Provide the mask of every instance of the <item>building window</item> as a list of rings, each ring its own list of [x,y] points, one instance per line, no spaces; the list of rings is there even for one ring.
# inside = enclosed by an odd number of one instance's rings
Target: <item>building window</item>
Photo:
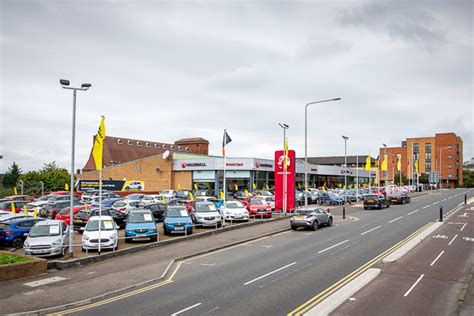
[[[163,149],[166,149],[166,145],[164,143],[162,146]]]
[[[120,139],[118,139],[117,142],[118,144],[122,144],[122,140]]]
[[[416,143],[414,144],[413,145],[413,151],[416,155],[419,151],[419,145],[420,144]]]
[[[128,140],[127,144],[130,145],[132,145],[132,141],[130,140]]]
[[[427,160],[431,160],[431,153],[426,153],[425,156],[426,161]]]
[[[182,147],[180,146],[178,146],[178,150],[181,150]]]
[[[448,150],[452,150],[453,148],[452,144],[451,146],[450,144],[448,147]]]
[[[425,166],[426,172],[431,172],[431,163],[430,161],[426,161]]]
[[[151,147],[150,143],[148,141],[146,144],[146,147]]]
[[[139,141],[137,141],[137,146],[142,146],[141,142]]]
[[[453,157],[450,153],[448,156],[449,160],[450,159]]]
[[[452,168],[452,164],[448,164],[448,168],[451,169]]]
[[[427,153],[431,153],[431,143],[426,143],[425,146],[425,152]]]
[[[171,145],[170,148],[172,151],[174,149],[174,145]]]
[[[452,178],[452,174],[448,174],[448,178]]]

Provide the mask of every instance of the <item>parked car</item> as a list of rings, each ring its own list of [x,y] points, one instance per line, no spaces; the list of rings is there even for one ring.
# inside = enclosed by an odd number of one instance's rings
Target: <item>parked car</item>
[[[106,201],[115,201],[122,198],[120,195],[112,193],[106,193],[108,194],[103,194],[102,197],[98,196],[96,196],[91,199],[86,203],[91,204],[99,204],[100,199],[102,198],[102,203],[106,203]]]
[[[332,192],[322,192],[319,197],[319,200],[320,204],[339,205],[344,204],[344,198],[343,198],[337,194]]]
[[[125,192],[126,191],[130,191],[134,190],[141,191],[143,190],[143,184],[139,181],[132,181],[132,182],[124,187]]]
[[[6,211],[0,211],[0,222],[18,218],[23,218],[28,217],[24,212],[16,213],[14,213]]]
[[[77,213],[73,220],[74,230],[83,231],[89,219],[94,216],[99,216],[99,209],[83,209]],[[126,222],[128,214],[121,212],[111,208],[103,208],[100,216],[108,216],[112,217],[118,229],[126,227]]]
[[[221,206],[221,213],[223,217],[225,216],[224,220],[227,221],[248,221],[249,219],[249,213],[245,206],[242,202],[238,201],[226,201],[225,206]]]
[[[60,256],[64,256],[66,248],[68,244],[68,235],[69,237],[68,227],[64,221],[58,220],[44,220],[36,223],[31,229],[24,243],[24,254],[42,257],[53,256],[59,255]]]
[[[126,196],[125,195],[125,200],[126,200],[130,201],[135,200],[141,201],[145,195],[144,194],[140,194],[136,193],[137,194],[130,194]]]
[[[253,195],[258,196],[270,197],[274,197],[274,195],[271,191],[265,190],[257,190],[253,192]]]
[[[268,218],[272,217],[272,211],[271,206],[267,204],[266,200],[262,198],[249,198],[246,207],[249,213],[249,216],[262,217]]]
[[[391,204],[403,204],[410,203],[410,198],[407,193],[398,191],[399,192],[395,192],[395,191],[393,192],[387,196]]]
[[[295,202],[295,206],[300,206],[304,204],[304,195],[302,191],[296,190],[295,191],[295,198],[294,196]]]
[[[142,201],[143,204],[146,205],[158,202],[158,201],[162,201],[162,199],[161,195],[144,195],[141,201]]]
[[[100,249],[109,249],[116,250],[118,247],[118,236],[117,227],[112,217],[108,216],[93,216],[88,221],[82,236],[82,250],[84,251],[92,249],[98,249],[100,244]],[[100,232],[98,231],[100,226]]]
[[[13,201],[13,205],[15,213],[19,213],[23,211],[23,207],[29,203],[26,201]],[[0,210],[2,210],[8,212],[12,212],[12,201],[2,201],[4,202],[0,202]]]
[[[248,198],[249,197],[252,197],[253,195],[252,193],[248,192],[248,196],[247,197],[247,193],[243,190],[236,191],[233,195],[234,198],[240,200],[244,200]]]
[[[188,200],[190,199],[190,195],[191,191],[187,190],[181,190],[176,192],[175,197],[178,199],[183,199]]]
[[[29,203],[33,201],[34,200],[33,197],[32,197],[28,195],[15,195],[11,196],[8,196],[2,199],[5,200],[17,202],[22,201]]]
[[[172,190],[162,190],[160,195],[160,199],[161,199],[161,195],[165,197],[165,199],[172,199],[176,198],[176,191]]]
[[[321,208],[301,208],[296,211],[295,215],[291,217],[290,221],[290,225],[293,230],[296,230],[301,227],[305,228],[309,228],[313,230],[317,230],[319,226],[323,225],[332,226],[333,222],[333,218],[332,215]]]
[[[114,201],[114,202],[111,207],[119,211],[123,212],[127,212],[127,210],[137,208],[143,208],[144,206],[144,204],[140,201],[142,200],[134,200],[122,199],[124,200],[120,200]]]
[[[147,209],[151,211],[156,221],[163,221],[165,217],[165,213],[167,208],[167,205],[162,202],[157,202],[155,203],[143,206],[143,208]]]
[[[150,210],[142,209],[139,209],[130,211],[127,221],[125,229],[125,242],[129,242],[133,240],[146,240],[157,241],[158,236],[158,232],[156,226],[156,222]]]
[[[0,245],[8,247],[12,247],[18,249],[22,248],[27,235],[30,231],[33,226],[38,222],[44,219],[36,219],[28,217],[23,218],[19,218],[11,219],[6,221],[0,222]]]
[[[174,233],[181,233],[192,234],[193,230],[193,225],[192,220],[185,206],[170,206],[165,212],[165,216],[163,226],[165,236],[166,235]]]
[[[390,201],[382,194],[374,194],[370,195],[365,195],[364,200],[363,206],[364,204],[364,210],[375,208],[377,208],[381,209],[385,207],[390,207]]]
[[[274,196],[265,196],[264,198],[269,206],[271,207],[272,211],[275,210],[275,200]]]
[[[209,202],[197,201],[194,204],[194,208],[192,214],[193,221],[197,224],[204,227],[216,227],[214,226],[220,227],[222,223],[221,216],[213,202]]]
[[[56,215],[64,208],[70,206],[70,202],[71,201],[68,200],[64,201],[60,201],[49,204],[46,204],[42,206],[40,211],[39,212],[39,216],[45,218],[55,219]],[[74,202],[73,206],[82,206],[78,202]]]
[[[70,207],[65,207],[67,208],[63,208],[57,215],[56,213],[55,219],[58,220],[64,221],[67,225],[70,225]],[[84,206],[80,205],[82,206],[77,206],[73,207],[73,219],[79,211],[85,208],[85,206]]]

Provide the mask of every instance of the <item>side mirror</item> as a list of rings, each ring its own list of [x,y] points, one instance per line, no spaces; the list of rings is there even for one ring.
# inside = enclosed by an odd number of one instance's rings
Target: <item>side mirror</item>
[[[22,236],[27,237],[28,235],[28,233],[24,233],[24,235]]]

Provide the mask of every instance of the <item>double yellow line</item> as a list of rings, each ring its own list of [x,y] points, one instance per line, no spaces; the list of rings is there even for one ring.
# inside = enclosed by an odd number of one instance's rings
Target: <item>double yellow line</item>
[[[288,316],[302,315],[315,306],[327,297],[343,286],[368,269],[375,264],[384,257],[409,241],[433,224],[433,222],[430,222],[425,225],[404,239],[383,252],[352,272],[329,287],[312,298],[289,313],[288,312]]]
[[[50,315],[65,315],[79,312],[100,306],[107,304],[127,298],[142,293],[173,283],[173,278],[176,274],[180,267],[183,262],[179,262],[177,266],[172,273],[169,278],[161,282],[154,284],[135,290],[112,297],[108,299],[102,300],[97,302],[82,306],[55,313],[47,314]]]

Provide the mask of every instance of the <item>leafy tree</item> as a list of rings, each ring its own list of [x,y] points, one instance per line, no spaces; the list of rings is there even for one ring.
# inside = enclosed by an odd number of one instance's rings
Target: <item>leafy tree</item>
[[[423,173],[422,173],[419,178],[419,183],[428,184],[429,182],[429,174]]]
[[[463,170],[463,186],[467,188],[473,188],[474,186],[474,171],[468,170],[464,169],[466,170]]]
[[[41,173],[37,171],[30,171],[20,177],[20,180],[22,180],[24,184],[24,193],[28,195],[37,195],[41,194],[41,183],[39,182],[43,181],[43,178]]]
[[[22,173],[22,171],[19,167],[14,161],[13,163],[5,174],[2,180],[2,182],[5,188],[10,188],[15,187]]]
[[[41,193],[41,180],[44,184],[44,191],[47,192],[64,190],[65,186],[65,183],[69,183],[70,179],[70,176],[66,169],[58,167],[55,161],[49,163],[45,163],[40,171],[30,171],[25,174],[20,178],[24,183],[25,193],[35,195]]]
[[[401,178],[401,182],[403,186],[404,185],[408,184],[408,180],[402,172]],[[394,180],[397,185],[400,183],[400,175],[401,174],[397,173],[396,172]]]
[[[65,183],[69,183],[70,179],[70,176],[68,172],[62,169],[58,169],[60,170],[52,170],[45,172],[41,173],[42,177],[42,181],[44,182],[45,191],[55,191],[64,190],[65,186]]]

